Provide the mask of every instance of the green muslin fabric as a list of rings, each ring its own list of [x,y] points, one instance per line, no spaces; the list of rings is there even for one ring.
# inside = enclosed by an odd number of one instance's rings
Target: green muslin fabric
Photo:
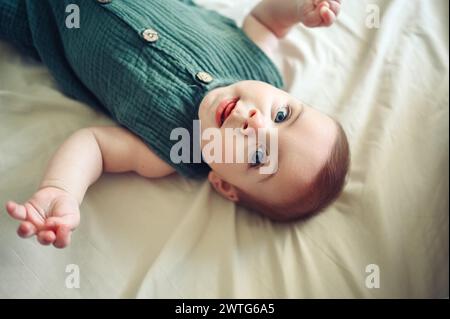
[[[232,20],[217,13],[203,8],[188,0],[0,0],[0,39],[13,43],[26,53],[42,61],[49,69],[62,91],[69,96],[82,101],[105,112],[120,124],[139,136],[156,154],[172,166],[183,176],[195,178],[204,177],[210,169],[204,162],[194,163],[192,151],[188,163],[174,163],[170,157],[170,150],[178,140],[170,140],[170,134],[174,128],[184,128],[192,133],[194,120],[198,118],[198,106],[207,92],[215,88],[244,80],[260,80],[281,88],[283,84],[280,73],[272,62],[245,34]]]

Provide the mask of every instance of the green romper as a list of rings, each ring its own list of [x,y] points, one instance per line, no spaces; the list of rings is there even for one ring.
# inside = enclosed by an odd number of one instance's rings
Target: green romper
[[[104,111],[117,122],[137,135],[161,158],[171,165],[183,176],[196,178],[205,176],[210,169],[206,163],[193,163],[193,153],[189,163],[173,163],[170,158],[171,147],[179,141],[169,139],[173,128],[186,128],[192,135],[193,120],[198,119],[198,107],[206,93],[212,89],[244,80],[257,80],[266,82],[280,88],[283,86],[281,76],[272,62],[245,34],[232,20],[217,13],[198,6],[187,0],[0,0],[0,38],[14,44],[27,53],[41,60],[48,68],[65,94]],[[79,10],[79,27],[68,27],[67,22],[75,11],[74,4]]]

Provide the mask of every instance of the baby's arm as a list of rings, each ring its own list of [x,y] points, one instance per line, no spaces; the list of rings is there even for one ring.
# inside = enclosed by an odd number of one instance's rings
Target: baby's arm
[[[11,201],[7,203],[6,208],[12,217],[21,221],[18,231],[19,235],[23,237],[37,236],[40,243],[45,245],[53,244],[57,247],[64,247],[69,244],[71,231],[79,225],[79,207],[89,186],[93,184],[100,176],[102,172],[110,172],[114,173],[132,171],[146,177],[162,177],[173,173],[174,169],[156,156],[139,138],[121,127],[92,127],[82,129],[71,135],[60,147],[50,161],[38,190],[27,202],[21,205]]]
[[[340,10],[341,0],[262,0],[251,12],[244,21],[243,28],[247,35],[271,57],[277,45],[279,39],[287,35],[294,25],[301,23],[308,27],[312,27],[329,26],[334,23]]]
[[[103,127],[92,127],[79,130],[63,143],[49,163],[46,173],[39,188],[50,186],[61,188],[74,195],[80,204],[89,186],[95,182],[103,172],[116,173],[134,171],[145,177],[163,177],[174,171],[170,166],[156,156],[139,138],[127,130],[120,127],[107,126]]]

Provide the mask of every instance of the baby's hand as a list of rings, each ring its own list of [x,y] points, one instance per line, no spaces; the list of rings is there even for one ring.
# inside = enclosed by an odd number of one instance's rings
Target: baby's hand
[[[314,27],[331,26],[335,21],[339,13],[341,4],[341,0],[300,0],[299,11],[300,15],[300,19],[303,24],[308,27]]]
[[[52,244],[58,248],[63,248],[70,244],[71,233],[79,224],[80,218],[79,205],[75,197],[61,189],[53,187],[46,187],[37,191],[27,202],[22,205],[10,201],[6,204],[6,208],[11,217],[21,221],[17,231],[20,237],[25,238],[36,235],[39,242],[43,245],[48,245]]]

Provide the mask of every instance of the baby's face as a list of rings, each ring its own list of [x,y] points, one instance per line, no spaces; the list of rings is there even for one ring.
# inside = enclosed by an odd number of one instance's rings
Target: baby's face
[[[199,110],[202,132],[215,130],[221,140],[222,161],[211,162],[207,161],[212,169],[209,178],[215,188],[223,195],[232,200],[237,200],[235,186],[256,198],[263,198],[270,203],[282,203],[299,194],[299,190],[307,191],[308,185],[320,170],[328,158],[337,135],[337,126],[330,117],[302,103],[287,93],[263,82],[253,81],[242,81],[229,86],[215,89],[208,93],[200,104]],[[205,140],[204,135],[201,144],[204,158],[211,158],[211,145],[212,140]],[[226,129],[236,132],[234,139],[226,136]],[[237,155],[244,152],[244,162],[239,162]],[[230,149],[234,150],[230,159],[229,155]],[[265,136],[265,144],[261,137]]]

